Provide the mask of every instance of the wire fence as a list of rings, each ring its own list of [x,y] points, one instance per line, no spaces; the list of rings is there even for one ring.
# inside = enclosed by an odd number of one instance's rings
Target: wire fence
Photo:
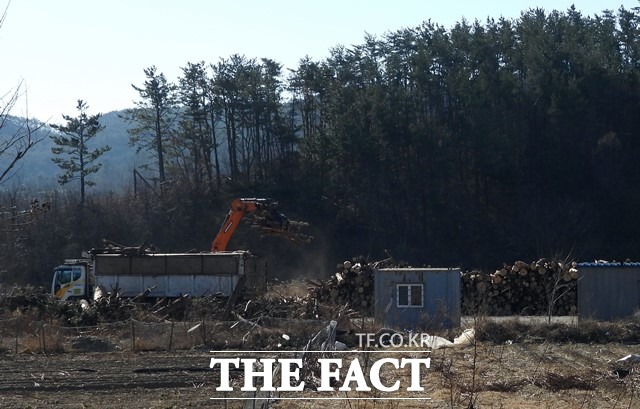
[[[13,317],[0,320],[0,353],[16,354],[23,353],[45,353],[49,354],[73,352],[164,351],[196,349],[216,350],[229,349],[281,349],[299,348],[305,345],[312,336],[327,325],[325,321],[311,320],[284,319],[264,317],[254,320],[224,321],[184,321],[146,322],[130,319],[125,321],[101,324],[96,326],[76,327],[63,326],[58,323],[31,319],[27,317]]]

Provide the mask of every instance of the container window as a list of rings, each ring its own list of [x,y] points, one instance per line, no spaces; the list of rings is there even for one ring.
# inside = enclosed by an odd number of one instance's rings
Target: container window
[[[423,284],[397,284],[397,307],[423,307]]]

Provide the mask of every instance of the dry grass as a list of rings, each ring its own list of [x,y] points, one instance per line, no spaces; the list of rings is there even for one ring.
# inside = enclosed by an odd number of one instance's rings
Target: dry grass
[[[640,375],[629,370],[623,379],[614,372],[618,365],[617,360],[627,354],[637,352],[637,346],[619,343],[595,344],[539,342],[523,342],[504,344],[483,341],[464,348],[435,350],[431,354],[431,368],[426,371],[422,381],[426,391],[418,396],[432,398],[428,401],[347,400],[343,398],[407,397],[406,392],[386,394],[373,392],[335,392],[329,395],[343,399],[326,401],[277,400],[272,408],[372,409],[377,408],[468,408],[471,402],[475,408],[589,408],[597,409],[637,407]],[[176,388],[172,394],[164,394],[154,407],[171,407],[202,406],[208,403],[203,396],[213,396],[213,380],[203,386],[209,392],[196,394],[184,388]],[[105,371],[123,361],[134,362],[142,357],[161,356],[180,356],[180,352],[152,352],[150,353],[100,354],[103,370],[95,372],[95,377],[106,376]],[[53,374],[60,369],[66,370],[85,354],[39,355],[38,361],[47,360],[46,368]],[[348,353],[345,358],[360,357],[363,368],[370,368],[375,359],[382,357],[406,358],[407,354],[390,348],[389,353]],[[387,366],[383,368],[382,380],[386,385],[399,378],[406,388],[410,376],[408,368],[395,370]],[[113,402],[130,399],[132,393],[159,396],[157,390],[149,391],[142,385],[134,391],[114,389],[108,393]],[[70,397],[67,390],[47,392],[48,399],[59,399],[77,403],[93,394],[91,390]],[[310,389],[292,396],[299,397],[320,397],[319,393]],[[29,404],[29,394],[21,394],[19,408]],[[201,352],[201,358],[206,366],[207,352]],[[122,364],[121,371],[130,371],[131,367]],[[158,361],[161,367],[171,366],[166,362]],[[241,386],[243,381],[240,377],[234,380]],[[422,350],[415,349],[415,354],[425,354]],[[137,368],[149,368],[139,362]],[[33,370],[25,369],[27,378]],[[229,408],[242,407],[230,403]],[[87,400],[87,407],[95,407]],[[173,365],[183,365],[176,360]],[[26,359],[20,355],[14,359]],[[32,362],[30,357],[24,363]],[[75,382],[70,377],[67,382]],[[144,362],[152,363],[155,359]]]
[[[431,366],[423,380],[426,391],[420,397],[429,397],[429,401],[406,401],[347,399],[356,398],[404,397],[401,393],[386,395],[374,392],[336,392],[332,395],[343,399],[322,401],[277,400],[272,408],[372,409],[377,408],[536,408],[621,408],[640,407],[640,374],[621,366],[616,361],[627,354],[640,352],[635,344],[640,343],[640,316],[614,322],[580,321],[574,324],[532,322],[525,319],[507,319],[497,322],[479,315],[472,323],[476,331],[476,344],[462,348],[437,350],[431,353]],[[263,317],[255,321],[187,323],[135,323],[136,351],[158,351],[196,348],[201,345],[211,349],[276,350],[299,349],[323,325],[321,321],[281,320]],[[0,350],[12,351],[16,332],[20,334],[18,352],[28,350],[34,353],[47,352],[75,352],[69,344],[79,334],[70,329],[63,330],[59,322],[41,322],[39,316],[22,313],[0,322]],[[128,323],[93,331],[90,336],[105,339],[130,351],[131,327]],[[306,285],[300,281],[272,285],[270,295],[276,299],[297,297],[306,292]],[[383,382],[390,383],[395,379],[409,380],[409,369],[395,370],[387,368],[383,374]],[[376,357],[402,357],[389,349],[389,354],[357,353],[361,360],[368,360],[364,367],[369,367]],[[461,331],[457,329],[439,331],[438,335],[451,339]],[[190,395],[182,389],[183,401],[176,401],[173,406],[184,407]],[[319,397],[318,393],[310,389],[295,396],[300,397]],[[377,328],[363,318],[362,327],[373,333]],[[126,391],[116,391],[112,394],[127,398]],[[51,359],[65,359],[73,354],[63,354]],[[285,343],[284,333],[289,339]]]
[[[596,345],[516,344],[499,346],[489,343],[478,343],[477,348],[435,350],[432,355],[432,364],[423,381],[427,391],[421,396],[431,398],[424,401],[346,400],[346,398],[399,397],[409,394],[382,394],[350,392],[337,392],[333,394],[343,400],[305,402],[280,400],[272,407],[285,409],[302,408],[350,409],[363,408],[489,408],[621,408],[634,407],[634,389],[640,384],[636,378],[621,381],[611,371],[616,359],[629,351],[629,347],[617,344],[604,347]],[[393,379],[406,379],[409,375],[405,370],[387,371],[383,378],[386,383]],[[318,392],[304,391],[301,396],[318,397]]]
[[[478,320],[476,327],[476,335],[479,340],[499,344],[507,342],[532,342],[581,343],[595,343],[604,344],[613,342],[632,343],[640,343],[640,318],[635,316],[628,319],[610,322],[605,322],[589,320],[580,320],[577,324],[565,323],[551,323],[529,322],[525,319],[517,318],[502,320],[497,322],[486,319]]]
[[[428,401],[421,402],[401,401],[367,400],[347,400],[348,396],[342,395],[343,400],[323,401],[312,401],[306,402],[298,400],[294,401],[278,401],[271,407],[274,409],[315,409],[319,408],[332,409],[400,409],[398,408],[415,409],[429,407]],[[358,398],[357,395],[352,397]]]

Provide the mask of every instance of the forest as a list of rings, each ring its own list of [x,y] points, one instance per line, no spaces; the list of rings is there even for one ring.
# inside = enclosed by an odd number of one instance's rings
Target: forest
[[[622,9],[587,17],[574,8],[565,11],[526,10],[516,19],[461,21],[449,30],[433,22],[365,38],[360,45],[334,47],[325,61],[302,57],[296,69],[286,70],[275,60],[234,54],[217,62],[187,62],[177,83],[171,83],[151,61],[142,78],[132,79],[139,98],[131,109],[122,112],[130,147],[148,159],[136,172],[135,183],[122,179],[122,191],[102,192],[91,186],[91,176],[108,170],[99,161],[108,144],[100,139],[100,117],[82,109],[65,117],[67,124],[51,131],[59,146],[50,155],[61,168],[60,184],[46,191],[13,188],[0,178],[0,282],[48,284],[53,266],[109,239],[129,246],[149,241],[165,251],[207,250],[234,197],[272,197],[291,219],[306,221],[314,241],[305,248],[261,238],[248,229],[240,229],[230,245],[269,256],[274,276],[329,275],[337,262],[360,255],[374,261],[391,255],[413,265],[452,266],[493,269],[518,259],[529,261],[542,257],[569,257],[578,261],[640,259],[640,8]],[[4,148],[11,140],[0,128],[0,158],[13,152]],[[3,125],[10,114],[6,99],[0,109]],[[62,149],[65,139],[73,146],[75,150]]]

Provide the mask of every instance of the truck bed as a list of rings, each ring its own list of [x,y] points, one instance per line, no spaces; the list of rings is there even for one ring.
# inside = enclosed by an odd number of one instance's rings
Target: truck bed
[[[248,256],[248,252],[240,251],[234,252],[206,253],[174,253],[135,255],[105,254],[96,254],[94,260],[94,273],[96,280],[96,285],[107,291],[112,291],[117,288],[122,296],[129,297],[134,296],[148,289],[155,287],[148,296],[155,297],[178,297],[183,295],[204,296],[220,293],[224,295],[230,295],[238,282],[241,276],[245,274],[245,260]]]

